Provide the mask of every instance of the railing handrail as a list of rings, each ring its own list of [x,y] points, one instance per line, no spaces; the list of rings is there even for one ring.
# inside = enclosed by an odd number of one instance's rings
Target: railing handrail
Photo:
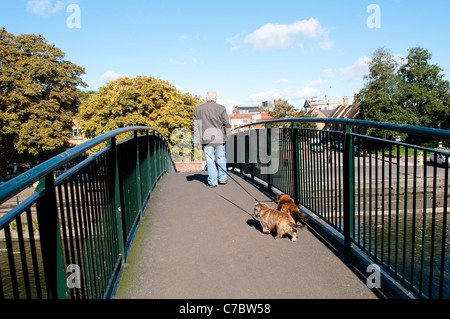
[[[82,155],[82,154],[96,146],[118,135],[131,131],[151,130],[159,133],[164,140],[165,139],[160,131],[155,128],[147,126],[130,126],[132,127],[119,128],[95,137],[64,152],[57,155],[20,175],[4,184],[0,185],[0,205],[13,196],[17,194],[34,183],[35,181],[39,180],[59,167]]]
[[[305,117],[301,118],[290,118],[266,120],[243,125],[233,129],[236,130],[257,125],[285,122],[312,122],[329,123],[347,125],[351,126],[354,125],[389,130],[407,133],[436,137],[450,138],[450,130],[433,128],[415,126],[411,125],[382,122],[363,120],[350,119],[332,118],[316,118]]]

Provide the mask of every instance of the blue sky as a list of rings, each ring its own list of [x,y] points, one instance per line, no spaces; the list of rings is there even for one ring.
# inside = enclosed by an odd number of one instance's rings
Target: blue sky
[[[302,108],[305,99],[313,96],[335,98],[349,97],[350,101],[365,83],[363,77],[367,72],[367,60],[378,47],[385,47],[398,57],[406,57],[411,47],[421,46],[433,53],[431,63],[439,65],[446,75],[450,70],[449,18],[450,1],[385,0],[297,1],[280,0],[236,1],[171,1],[131,0],[127,1],[79,0],[1,0],[0,25],[13,34],[41,34],[52,44],[64,51],[67,59],[87,69],[83,79],[89,85],[88,90],[96,90],[108,80],[121,75],[131,76],[146,75],[169,81],[183,92],[188,92],[204,97],[208,90],[217,90],[219,100],[231,112],[233,105],[245,106],[258,105],[263,101],[278,98],[288,99],[296,108]]]

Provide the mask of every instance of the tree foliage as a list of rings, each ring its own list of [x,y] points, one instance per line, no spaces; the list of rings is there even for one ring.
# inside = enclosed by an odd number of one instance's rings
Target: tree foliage
[[[447,124],[450,115],[449,92],[449,81],[443,80],[442,69],[436,65],[430,64],[431,54],[425,49],[418,47],[410,49],[409,54],[402,64],[398,64],[391,53],[384,48],[380,48],[375,51],[369,64],[369,75],[364,78],[368,81],[356,96],[359,103],[360,118],[366,120],[423,126],[430,127],[438,127],[440,123],[445,123],[440,127],[444,128]],[[369,129],[368,133],[384,138],[394,138],[397,133],[385,131]]]
[[[195,108],[201,101],[200,97],[194,96],[188,93],[183,94],[168,82],[150,76],[138,76],[134,78],[123,77],[109,82],[104,86],[99,88],[99,92],[92,95],[82,103],[78,117],[79,123],[86,137],[91,138],[115,129],[135,125],[150,126],[156,128],[173,144],[169,139],[173,130],[177,128],[186,128],[190,129]]]
[[[276,100],[273,109],[267,109],[268,114],[275,119],[295,118],[308,117],[304,111],[299,111],[290,104],[288,103],[284,103],[281,99],[277,101]],[[309,128],[316,128],[315,123],[311,122],[298,122],[296,127]],[[289,127],[291,123],[282,123],[284,124],[275,125],[273,126]]]
[[[405,63],[400,68],[398,73],[400,82],[398,93],[400,104],[411,114],[414,121],[412,124],[427,127],[438,127],[441,121],[444,128],[450,128],[448,121],[450,106],[449,100],[450,96],[449,87],[449,82],[443,79],[442,69],[438,65],[433,65],[428,62],[431,58],[431,53],[420,47],[411,49]]]
[[[78,86],[85,86],[80,76],[84,73],[84,69],[64,59],[65,55],[61,50],[48,43],[44,37],[33,35],[15,35],[2,29],[0,33],[0,148],[0,163],[5,165],[19,156],[37,156],[62,151],[65,147],[71,130],[73,117],[79,105],[79,101],[75,93]]]

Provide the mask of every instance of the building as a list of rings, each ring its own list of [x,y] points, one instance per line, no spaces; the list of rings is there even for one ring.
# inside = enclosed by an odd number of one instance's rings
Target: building
[[[233,108],[232,114],[228,115],[231,127],[234,128],[244,125],[272,119],[272,117],[268,114],[267,110],[273,109],[275,104],[281,104],[288,105],[290,101],[286,100],[278,99],[279,100],[267,101],[263,101],[262,105],[254,106],[245,106],[241,107],[236,105]]]
[[[80,133],[80,130],[78,122],[74,119],[73,122],[72,130],[72,134],[68,139],[68,148],[71,148],[80,144],[88,140],[84,135]]]
[[[306,115],[316,118],[331,118],[352,119],[356,119],[359,114],[359,102],[352,105],[348,105],[348,99],[345,95],[344,99],[337,99],[344,103],[335,106],[334,103],[330,103],[330,107],[334,107],[324,109],[324,104],[319,104],[319,103],[311,105]],[[339,130],[341,129],[338,124],[337,126],[334,124],[317,123],[318,129],[334,129]],[[327,100],[330,101],[338,101],[336,100]]]
[[[315,109],[320,110],[333,110],[342,105],[348,105],[348,97],[344,95],[344,98],[340,99],[329,99],[327,94],[326,96],[325,94],[325,99],[323,100],[318,100],[318,97],[313,97],[310,99],[306,99],[304,105],[304,109],[306,113],[308,113],[315,108]]]
[[[238,113],[240,112],[235,112],[235,109],[239,107],[235,106],[233,112],[233,113],[228,115],[230,124],[232,128],[233,129],[240,126],[257,122],[272,119],[272,117],[266,112],[264,112],[261,108],[257,113],[253,108],[250,112]],[[244,109],[244,111],[248,111],[250,109]]]

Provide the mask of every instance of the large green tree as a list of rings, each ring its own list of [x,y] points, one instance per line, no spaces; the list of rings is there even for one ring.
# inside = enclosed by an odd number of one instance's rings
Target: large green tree
[[[443,79],[442,69],[439,66],[428,63],[432,55],[427,50],[420,47],[411,48],[406,59],[406,63],[401,66],[398,72],[400,84],[398,91],[399,103],[413,115],[414,125],[437,128],[440,124],[442,128],[450,128],[448,121],[450,107],[449,100],[450,96],[449,87],[449,81]]]
[[[33,35],[15,35],[2,29],[0,35],[0,166],[4,166],[19,157],[44,156],[64,149],[72,126],[72,120],[77,111],[79,101],[76,95],[77,87],[85,85],[80,76],[84,73],[84,69],[64,59],[65,55],[61,50],[48,43],[44,37]]]
[[[435,65],[430,65],[428,61],[431,57],[427,50],[418,47],[410,49],[409,54],[400,66],[388,50],[380,48],[375,51],[369,64],[369,75],[364,78],[368,81],[358,94],[360,118],[367,120],[432,127],[438,127],[439,120],[442,128],[448,127],[449,113],[449,85],[448,81],[443,80],[442,69]],[[369,129],[368,133],[384,138],[393,138],[399,133],[379,130]]]
[[[187,93],[182,93],[168,82],[149,76],[138,76],[134,78],[123,77],[109,82],[104,86],[99,88],[99,92],[92,95],[82,103],[78,117],[80,125],[86,137],[91,138],[114,129],[136,125],[150,126],[158,129],[174,145],[175,141],[170,140],[171,133],[177,128],[185,128],[190,130],[195,107],[201,102],[201,98]]]
[[[398,101],[398,96],[397,92],[399,81],[396,71],[398,65],[390,51],[383,48],[379,48],[373,53],[372,58],[369,62],[369,74],[364,78],[368,81],[358,94],[357,97],[360,103],[359,108],[361,118],[366,120],[384,122],[409,124],[410,119],[409,112],[400,105]],[[367,133],[386,138],[394,138],[398,133],[392,132],[369,129]]]

